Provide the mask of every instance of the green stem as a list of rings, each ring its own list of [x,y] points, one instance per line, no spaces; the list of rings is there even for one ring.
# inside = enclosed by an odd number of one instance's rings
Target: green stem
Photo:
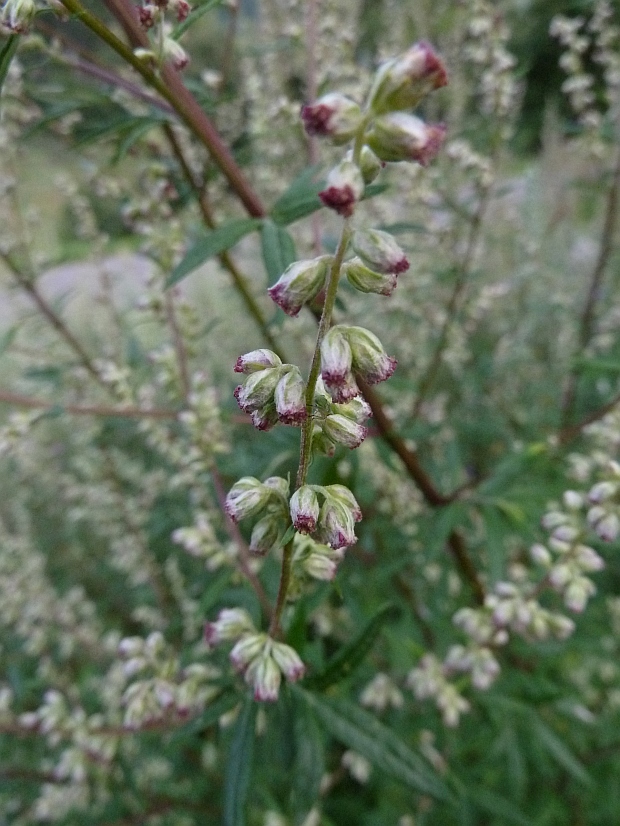
[[[287,594],[291,579],[293,550],[293,539],[284,547],[279,587],[276,604],[272,617],[268,633],[270,637],[275,637],[278,633],[280,620],[286,601]]]
[[[311,457],[311,447],[313,423],[314,401],[314,396],[320,368],[320,350],[323,339],[331,324],[331,320],[337,292],[341,268],[351,235],[350,222],[346,220],[343,227],[337,249],[332,263],[327,281],[325,300],[321,317],[306,390],[306,419],[302,427],[300,451],[300,459],[296,482],[296,489],[305,484]]]

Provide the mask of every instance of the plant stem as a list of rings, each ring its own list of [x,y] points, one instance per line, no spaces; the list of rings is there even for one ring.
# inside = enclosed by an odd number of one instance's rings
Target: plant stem
[[[311,443],[313,426],[314,396],[320,368],[320,350],[323,339],[331,324],[331,320],[337,292],[341,267],[351,236],[350,220],[346,220],[343,227],[336,252],[330,268],[326,286],[326,293],[308,380],[306,387],[306,419],[302,427],[300,450],[300,460],[296,480],[296,489],[305,484],[311,456]]]

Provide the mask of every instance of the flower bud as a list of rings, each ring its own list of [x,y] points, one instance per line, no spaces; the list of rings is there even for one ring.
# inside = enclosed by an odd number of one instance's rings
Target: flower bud
[[[346,381],[351,372],[352,364],[352,355],[351,348],[341,326],[334,326],[327,332],[321,344],[321,375],[328,390],[330,385],[338,385]]]
[[[315,579],[323,581],[331,581],[335,578],[337,571],[337,562],[325,554],[312,552],[303,560],[302,564],[306,573]]]
[[[352,287],[363,293],[373,293],[388,296],[392,294],[397,284],[397,276],[393,273],[378,273],[365,266],[358,257],[342,265],[342,274],[345,275]]]
[[[289,490],[290,485],[288,480],[282,477],[274,476],[266,479],[263,483],[267,489],[271,491],[281,499],[285,508],[288,502]]]
[[[425,42],[415,44],[405,53],[388,61],[378,68],[370,95],[370,109],[377,114],[393,111],[411,109],[427,94],[446,85],[448,81],[446,68],[440,57],[436,54],[431,45]]]
[[[379,230],[357,230],[353,235],[351,243],[353,248],[364,264],[374,271],[386,274],[393,273],[397,275],[409,269],[409,263],[403,251],[390,234]]]
[[[337,383],[333,383],[325,380],[325,385],[334,403],[339,404],[343,404],[347,403],[359,395],[360,391],[352,374],[348,374],[343,380]]]
[[[216,621],[205,624],[204,634],[206,642],[212,646],[224,641],[237,639],[243,635],[254,631],[254,624],[249,614],[244,609],[238,608],[221,610]]]
[[[26,32],[36,12],[36,6],[33,0],[6,0],[0,11],[0,23],[13,32],[18,34]]]
[[[240,385],[234,390],[234,395],[240,408],[245,412],[250,413],[260,409],[272,401],[276,386],[282,375],[282,370],[278,368],[270,368],[256,371],[250,374],[244,385]]]
[[[378,338],[372,333],[364,328],[358,327],[346,327],[346,335],[350,345],[352,354],[352,362],[354,370],[361,375],[367,383],[372,384],[387,380],[393,373],[398,362],[387,355]]]
[[[530,549],[530,557],[534,562],[546,567],[551,564],[551,556],[549,552],[542,544],[536,543]]]
[[[341,414],[334,414],[326,417],[322,423],[323,430],[328,438],[335,443],[343,445],[351,449],[357,448],[363,441],[366,437],[368,431],[366,427]]]
[[[234,669],[240,673],[244,672],[253,661],[260,655],[264,648],[267,638],[264,633],[248,633],[241,637],[231,651],[229,657]]]
[[[291,519],[296,530],[301,533],[308,534],[313,533],[316,529],[320,509],[318,499],[316,493],[310,486],[304,485],[297,490],[290,499],[290,511]]]
[[[263,653],[251,663],[246,672],[245,678],[247,683],[252,685],[254,690],[254,699],[258,701],[274,701],[278,699],[279,689],[281,681],[281,673],[279,668],[275,661],[268,652],[267,646]]]
[[[291,646],[274,641],[271,650],[271,655],[282,672],[288,681],[294,682],[302,678],[305,673],[305,666],[297,653]]]
[[[147,29],[152,28],[159,14],[159,10],[157,6],[146,2],[143,6],[137,6],[137,10],[139,21],[143,28]]]
[[[326,498],[321,509],[319,520],[319,531],[322,541],[326,542],[331,548],[336,549],[347,547],[354,544],[357,540],[354,531],[354,520],[351,511],[340,502],[330,498]]]
[[[300,425],[307,417],[305,394],[305,384],[298,368],[294,367],[285,373],[277,384],[274,395],[274,399],[279,421],[288,425]]]
[[[235,364],[234,371],[238,373],[251,374],[265,369],[283,366],[281,360],[273,351],[268,349],[258,349],[240,356]]]
[[[297,315],[303,305],[313,300],[323,287],[327,276],[329,265],[331,260],[330,256],[322,256],[315,259],[298,261],[290,265],[275,284],[267,290],[272,299],[284,312],[293,317]]]
[[[337,166],[332,169],[327,178],[325,190],[319,192],[319,197],[324,205],[334,210],[344,217],[350,217],[353,213],[355,205],[363,196],[365,187],[362,174],[358,166],[354,163],[345,159]]]
[[[280,526],[280,520],[271,514],[261,518],[254,526],[251,535],[249,547],[250,553],[259,556],[263,556],[268,553],[278,540],[281,533]]]
[[[594,529],[599,538],[606,542],[614,542],[620,533],[620,521],[616,513],[609,513],[594,524]]]
[[[385,166],[385,162],[381,161],[368,145],[363,145],[360,155],[359,166],[365,184],[367,185],[371,183],[376,179],[380,172]],[[347,160],[352,161],[354,152],[350,151],[345,156]]]
[[[358,396],[345,404],[334,405],[334,411],[351,419],[359,424],[363,424],[368,418],[372,416],[372,410],[366,401],[362,398]]]
[[[618,489],[618,484],[610,481],[604,481],[594,485],[588,493],[588,498],[591,503],[595,504],[599,504],[615,496]]]
[[[359,505],[355,497],[349,488],[344,485],[334,484],[322,488],[325,496],[341,503],[350,511],[355,522],[361,521],[362,517],[362,513]]]
[[[162,48],[162,59],[165,61],[169,61],[177,71],[183,70],[189,63],[189,57],[181,45],[177,41],[170,37],[164,37]]]
[[[278,415],[275,405],[271,402],[258,410],[252,412],[251,417],[252,423],[254,427],[261,431],[267,431],[273,428],[278,422]]]
[[[376,119],[366,137],[369,145],[381,160],[388,162],[414,161],[426,167],[438,153],[445,139],[446,133],[446,127],[442,124],[427,124],[416,116],[401,112],[395,112]]]
[[[601,571],[605,566],[604,560],[602,558],[593,548],[585,545],[578,545],[575,550],[577,562],[583,571],[590,572]]]
[[[229,517],[235,522],[258,514],[266,505],[272,494],[269,488],[254,477],[243,477],[235,483],[226,496],[225,509]]]
[[[339,93],[329,93],[312,104],[302,107],[301,116],[305,129],[308,135],[330,138],[337,145],[345,143],[352,139],[360,126],[362,121],[362,113],[360,108],[354,101]]]

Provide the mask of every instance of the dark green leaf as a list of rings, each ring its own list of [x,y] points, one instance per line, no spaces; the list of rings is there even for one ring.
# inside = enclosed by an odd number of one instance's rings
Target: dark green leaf
[[[466,796],[480,808],[499,818],[502,823],[507,823],[517,824],[517,826],[533,826],[532,821],[520,811],[516,805],[502,796],[481,787],[475,787],[468,783],[466,789]]]
[[[589,786],[592,780],[585,768],[581,763],[572,753],[563,741],[538,717],[529,718],[534,732],[546,750],[556,761],[563,768],[578,781]]]
[[[174,29],[171,35],[173,39],[177,40],[200,18],[205,14],[214,8],[221,5],[224,0],[207,0],[204,2],[192,9],[192,10],[185,20],[178,24]]]
[[[295,756],[292,774],[292,804],[295,815],[295,824],[301,824],[319,797],[321,782],[325,768],[324,746],[322,736],[314,715],[306,703],[301,702],[295,697],[295,721],[294,725],[295,747]]]
[[[245,701],[235,725],[232,743],[226,769],[224,797],[224,826],[244,826],[245,820],[244,810],[250,781],[255,734],[255,720],[258,706],[249,696]]]
[[[388,604],[379,609],[375,615],[368,621],[354,640],[342,648],[328,664],[322,673],[306,680],[304,685],[318,690],[324,690],[330,686],[345,679],[359,666],[373,646],[384,624],[399,614],[398,608],[392,604]]]
[[[261,237],[262,253],[264,264],[268,274],[270,283],[274,283],[287,268],[296,258],[295,246],[292,238],[285,228],[278,225],[266,218],[262,223]]]
[[[239,695],[231,691],[226,693],[220,697],[210,705],[206,709],[203,713],[185,725],[181,727],[173,733],[170,739],[170,744],[189,739],[197,734],[201,733],[216,723],[220,717],[232,709],[239,703]]]
[[[209,233],[190,248],[182,260],[173,270],[166,283],[166,288],[173,286],[196,269],[207,260],[229,249],[242,238],[257,228],[261,223],[260,219],[238,219],[226,223]]]
[[[10,66],[12,60],[17,50],[20,37],[18,34],[12,34],[8,36],[6,41],[0,50],[0,93],[1,95],[3,85],[6,79]]]
[[[276,224],[285,225],[292,223],[316,211],[323,206],[317,194],[324,188],[325,183],[324,178],[316,182],[315,177],[318,167],[314,165],[304,170],[290,185],[280,198],[275,203],[270,214],[272,219]]]
[[[336,739],[362,755],[378,768],[384,771],[413,789],[441,800],[450,800],[451,796],[444,782],[424,760],[414,752],[389,728],[368,712],[355,704],[343,699],[331,699],[308,692],[297,686],[293,686],[294,693],[304,699],[330,734]]]

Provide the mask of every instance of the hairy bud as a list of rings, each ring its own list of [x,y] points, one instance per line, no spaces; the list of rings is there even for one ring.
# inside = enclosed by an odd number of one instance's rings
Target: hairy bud
[[[331,259],[329,256],[322,256],[315,259],[298,261],[290,265],[276,283],[269,288],[268,292],[273,301],[286,313],[293,317],[297,315],[303,305],[313,300],[323,288]]]
[[[294,367],[281,378],[276,387],[274,395],[274,401],[279,421],[288,425],[299,425],[305,420],[307,415],[305,397],[305,384],[298,368]]]
[[[353,235],[351,243],[354,250],[366,266],[379,273],[393,273],[397,275],[409,269],[409,263],[403,251],[390,234],[379,230],[357,230]]]
[[[414,161],[426,167],[438,153],[445,140],[446,128],[443,124],[427,124],[416,116],[401,112],[395,112],[376,119],[367,135],[368,144],[380,159],[386,162]]]
[[[365,266],[359,258],[356,258],[351,261],[345,263],[342,267],[342,273],[353,287],[359,291],[365,293],[371,293],[388,296],[392,294],[397,284],[397,277],[395,273],[378,273]]]
[[[387,355],[379,339],[372,333],[364,328],[358,327],[345,327],[347,338],[351,347],[353,368],[370,384],[375,384],[387,380],[393,373],[397,364],[395,359]]]
[[[255,372],[250,374],[244,385],[240,385],[235,389],[234,394],[240,408],[245,412],[250,413],[264,407],[273,400],[275,389],[282,375],[282,371],[278,368],[270,368]]]
[[[332,441],[338,444],[341,444],[351,449],[357,448],[363,441],[366,437],[368,431],[366,427],[341,414],[334,414],[326,417],[322,423],[322,425],[325,435]]]
[[[249,547],[250,553],[259,556],[263,556],[268,553],[278,540],[280,535],[280,520],[275,516],[271,514],[262,518],[254,525],[251,536]]]
[[[297,490],[290,499],[290,509],[291,519],[296,530],[302,533],[313,533],[316,529],[320,510],[317,496],[314,490],[310,486],[304,485]]]
[[[256,515],[265,507],[272,494],[271,490],[257,479],[253,477],[243,477],[235,483],[226,496],[225,511],[234,522]]]
[[[353,213],[356,203],[363,197],[365,186],[362,174],[358,166],[351,161],[345,159],[337,166],[332,169],[327,177],[326,188],[318,194],[324,205],[334,210],[344,217],[350,217]]]
[[[402,55],[388,61],[378,68],[370,95],[370,109],[377,114],[394,111],[411,109],[417,105],[422,98],[431,92],[446,85],[448,81],[445,65],[429,43],[421,42],[414,45]]]
[[[320,98],[312,104],[304,106],[301,111],[301,116],[306,132],[310,135],[329,138],[334,144],[343,144],[352,139],[360,126],[362,119],[361,108],[353,101],[340,93],[330,93]]]
[[[268,349],[258,349],[240,356],[235,364],[234,371],[238,373],[251,374],[265,369],[277,367],[282,365],[281,359],[272,351]]]

